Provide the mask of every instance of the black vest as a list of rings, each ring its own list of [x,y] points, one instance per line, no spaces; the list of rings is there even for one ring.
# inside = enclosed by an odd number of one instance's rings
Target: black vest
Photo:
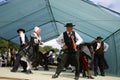
[[[95,50],[95,55],[100,55],[104,53],[104,44],[103,40],[100,47],[96,52]],[[97,42],[96,43],[97,45]]]
[[[71,37],[69,37],[66,31],[63,33],[63,34],[65,45],[67,45],[68,49],[66,50],[71,51],[75,51],[73,45]],[[76,38],[75,33],[73,30],[71,35],[75,36],[74,37],[74,42],[76,42]]]

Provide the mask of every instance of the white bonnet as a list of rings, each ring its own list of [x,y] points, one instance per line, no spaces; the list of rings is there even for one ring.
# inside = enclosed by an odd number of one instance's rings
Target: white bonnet
[[[36,32],[38,30],[42,30],[37,26],[34,27],[34,32]]]

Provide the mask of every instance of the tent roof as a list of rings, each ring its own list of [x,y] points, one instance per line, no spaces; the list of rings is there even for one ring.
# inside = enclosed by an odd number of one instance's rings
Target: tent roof
[[[1,37],[8,40],[18,44],[19,37],[16,31],[19,28],[24,28],[26,31],[28,38],[33,30],[34,26],[38,26],[42,29],[41,36],[43,41],[46,41],[52,39],[56,37],[65,30],[64,26],[67,22],[71,22],[76,25],[74,29],[74,30],[78,32],[84,40],[85,41],[89,41],[98,36],[102,36],[104,39],[119,29],[120,29],[120,17],[118,17],[102,9],[98,6],[96,6],[89,4],[85,2],[87,0],[8,0],[10,1],[6,4],[0,6],[0,37]]]

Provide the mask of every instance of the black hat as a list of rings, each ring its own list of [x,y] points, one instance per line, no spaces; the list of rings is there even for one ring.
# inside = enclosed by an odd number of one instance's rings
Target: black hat
[[[21,28],[17,30],[17,33],[19,33],[19,31],[23,31],[24,34],[25,32],[25,30]]]
[[[71,27],[76,26],[71,23],[68,23],[64,26],[67,27]]]
[[[104,39],[100,36],[99,35],[96,39],[96,40],[100,39]]]

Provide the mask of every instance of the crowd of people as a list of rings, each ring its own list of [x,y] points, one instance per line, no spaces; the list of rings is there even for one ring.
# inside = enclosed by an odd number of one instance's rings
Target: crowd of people
[[[15,61],[16,56],[16,52],[14,48],[13,48],[9,49],[9,50],[4,52],[3,55],[1,52],[0,55],[0,66],[3,67],[9,66],[13,66]]]
[[[83,77],[87,77],[89,79],[93,79],[95,78],[91,75],[98,76],[99,74],[99,72],[101,76],[105,76],[105,69],[108,69],[109,66],[108,66],[104,56],[104,53],[108,50],[109,46],[108,44],[104,42],[102,37],[99,36],[95,38],[96,39],[90,42],[84,42],[82,38],[77,32],[73,31],[73,27],[76,26],[71,23],[67,23],[64,27],[66,27],[66,31],[62,33],[61,34],[56,40],[59,45],[61,45],[61,49],[62,48],[59,55],[57,59],[58,62],[55,74],[52,75],[52,78],[58,78],[60,74],[63,70],[64,68],[68,68],[69,65],[71,65],[73,70],[71,71],[75,73],[75,80],[78,80],[81,72]],[[45,44],[41,41],[41,39],[40,34],[41,30],[40,28],[36,26],[30,36],[30,42],[28,39],[26,35],[25,34],[25,30],[21,28],[17,30],[18,35],[19,33],[20,39],[20,47],[18,52],[15,57],[15,53],[14,49],[11,49],[11,62],[13,67],[11,71],[11,72],[15,72],[17,71],[20,64],[23,68],[23,71],[21,72],[32,73],[32,67],[34,67],[36,71],[37,70],[39,69],[37,67],[40,65],[44,66],[44,70],[49,70],[48,65],[49,64],[54,64],[54,60],[55,56],[53,56],[54,50],[51,50],[47,52],[43,56],[42,52],[39,51],[39,45]],[[91,71],[95,72],[94,73],[93,75]],[[98,69],[99,68],[100,71]]]

